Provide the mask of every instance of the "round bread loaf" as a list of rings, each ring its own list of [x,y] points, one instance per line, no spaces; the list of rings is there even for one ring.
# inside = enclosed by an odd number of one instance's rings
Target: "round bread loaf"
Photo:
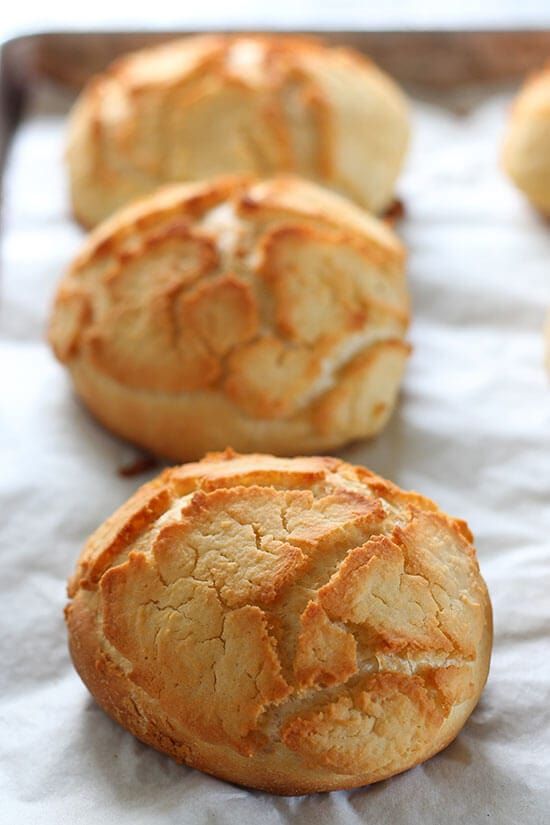
[[[265,455],[240,456],[229,450],[196,463],[170,469],[143,487],[94,533],[85,546],[69,589],[71,601],[66,610],[72,659],[80,675],[103,709],[141,740],[189,765],[236,783],[287,795],[354,787],[388,778],[431,757],[454,739],[475,707],[487,678],[492,640],[491,606],[466,523],[444,515],[430,499],[404,491],[367,470],[330,458],[279,459]]]
[[[323,451],[379,431],[392,411],[409,348],[403,339],[409,317],[402,247],[391,230],[339,196],[299,179],[281,178],[255,184],[239,177],[218,179],[207,183],[172,185],[123,210],[96,229],[63,281],[53,309],[50,338],[58,358],[69,367],[78,393],[101,421],[127,439],[175,460],[190,460],[230,444],[242,451],[267,451],[281,454]]]
[[[409,134],[407,104],[397,85],[367,59],[347,48],[329,48],[312,39],[289,37],[211,35],[190,37],[137,52],[116,61],[106,72],[92,79],[77,101],[70,120],[67,154],[74,215],[86,226],[92,226],[128,202],[168,182],[192,181],[227,173],[245,173],[266,177],[282,172],[299,174],[328,186],[356,200],[362,206],[379,213],[391,202],[395,182],[403,161]]]
[[[550,216],[550,62],[546,68],[529,78],[514,102],[506,134],[503,157],[504,166],[510,177],[536,207],[544,213]]]

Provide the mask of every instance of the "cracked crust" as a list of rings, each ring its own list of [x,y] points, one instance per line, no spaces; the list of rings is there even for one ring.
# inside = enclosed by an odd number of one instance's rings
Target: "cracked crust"
[[[70,369],[77,391],[95,415],[112,430],[154,452],[176,460],[195,459],[211,449],[223,449],[229,442],[242,451],[268,450],[277,454],[312,453],[332,449],[350,440],[374,435],[385,425],[394,405],[410,346],[403,340],[409,319],[403,248],[391,230],[342,198],[300,179],[286,177],[256,182],[241,176],[194,184],[175,184],[118,213],[93,232],[61,283],[51,317],[50,340],[57,357]]]
[[[543,69],[529,77],[513,103],[506,133],[503,154],[503,164],[506,171],[516,185],[541,212],[550,217],[550,61]]]
[[[264,455],[241,456],[230,451],[166,471],[141,489],[89,539],[70,584],[66,616],[73,663],[102,708],[138,738],[182,762],[232,782],[287,795],[355,787],[388,778],[429,758],[454,739],[477,703],[487,677],[492,639],[491,604],[465,524],[442,513],[432,501],[400,489],[367,471],[332,458],[279,459]]]
[[[262,176],[291,172],[321,183],[357,201],[362,207],[380,213],[389,205],[408,142],[409,130],[407,104],[399,87],[370,61],[349,49],[327,47],[314,38],[216,35],[185,38],[132,54],[116,61],[104,73],[93,78],[76,103],[70,119],[67,153],[74,213],[85,226],[92,227],[120,207],[166,183],[198,180],[221,174],[245,173]]]

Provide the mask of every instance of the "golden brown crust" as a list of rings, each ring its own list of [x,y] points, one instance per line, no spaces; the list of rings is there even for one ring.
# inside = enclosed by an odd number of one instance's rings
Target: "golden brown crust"
[[[550,61],[544,68],[529,77],[513,103],[506,133],[503,154],[503,165],[508,174],[534,205],[545,214],[550,216]]]
[[[51,319],[50,340],[57,357],[69,367],[78,392],[98,418],[116,432],[150,450],[177,460],[189,460],[230,443],[242,451],[267,450],[280,454],[314,452],[331,449],[351,439],[374,435],[384,426],[392,410],[410,347],[403,341],[409,318],[403,248],[394,234],[380,222],[338,196],[299,179],[287,177],[258,182],[235,176],[202,183],[170,186],[116,214],[92,233],[61,283]]]
[[[355,199],[361,206],[381,213],[392,199],[394,185],[407,147],[409,127],[406,102],[399,88],[367,59],[348,49],[326,47],[320,40],[282,36],[218,35],[186,38],[125,56],[91,81],[78,99],[71,116],[67,151],[74,215],[89,228],[123,205],[165,183],[195,180],[226,173],[248,173],[261,176],[292,172],[322,183]]]
[[[354,787],[383,779],[423,761],[452,741],[475,706],[487,677],[492,637],[490,601],[471,545],[464,536],[463,524],[443,514],[430,500],[402,491],[371,473],[331,458],[279,459],[262,455],[240,456],[228,450],[196,464],[170,469],[136,493],[88,542],[71,583],[71,601],[66,610],[71,653],[77,670],[104,710],[143,741],[185,763],[237,783],[285,794]]]

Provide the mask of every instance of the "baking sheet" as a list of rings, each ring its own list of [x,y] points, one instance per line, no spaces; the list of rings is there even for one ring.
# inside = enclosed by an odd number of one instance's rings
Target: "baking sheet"
[[[550,298],[550,229],[508,184],[498,168],[498,149],[510,92],[476,92],[455,96],[449,109],[434,100],[414,101],[415,141],[400,191],[407,209],[399,230],[410,250],[409,272],[415,318],[411,333],[414,349],[399,406],[387,430],[375,441],[346,448],[342,457],[367,465],[405,487],[417,489],[435,498],[444,508],[467,519],[476,536],[481,566],[492,594],[495,616],[495,647],[490,679],[479,705],[459,738],[439,756],[395,779],[354,791],[286,799],[238,788],[178,765],[144,746],[106,717],[91,699],[70,665],[62,616],[66,580],[86,535],[152,473],[124,480],[116,471],[135,456],[135,451],[100,428],[73,397],[66,375],[44,344],[44,328],[54,285],[83,236],[69,220],[62,164],[62,142],[64,101],[39,98],[16,135],[6,170],[0,329],[0,600],[2,664],[0,671],[0,821],[7,823],[181,823],[389,823],[484,823],[541,825],[550,822],[550,388],[543,369],[542,324]]]

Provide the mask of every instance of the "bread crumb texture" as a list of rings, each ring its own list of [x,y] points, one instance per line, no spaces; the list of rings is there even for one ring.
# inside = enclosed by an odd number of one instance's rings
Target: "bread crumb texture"
[[[265,450],[278,453],[314,452],[378,432],[391,414],[410,347],[403,340],[410,316],[402,246],[389,228],[338,196],[300,179],[284,177],[261,182],[231,176],[197,184],[172,185],[119,213],[93,232],[61,283],[52,314],[49,336],[57,357],[70,368],[78,391],[92,410],[110,428],[145,447],[176,460],[196,459],[210,449],[223,449],[229,442],[242,451]]]
[[[247,173],[264,177],[283,172],[298,174],[326,185],[357,201],[363,207],[380,213],[392,200],[395,181],[402,165],[409,138],[408,107],[400,88],[368,59],[347,48],[329,48],[315,38],[211,35],[185,38],[131,54],[116,61],[105,72],[93,78],[79,98],[70,118],[67,152],[74,212],[84,225],[93,226],[121,206],[167,182],[199,180],[220,174]]]
[[[452,741],[476,703],[488,673],[491,639],[491,615],[489,599],[465,523],[446,516],[427,498],[403,491],[365,469],[331,458],[280,459],[264,455],[241,456],[228,451],[167,471],[143,487],[88,540],[69,586],[71,601],[66,611],[73,660],[85,682],[105,710],[142,740],[188,764],[228,780],[286,794],[351,787],[383,779],[422,761]]]

